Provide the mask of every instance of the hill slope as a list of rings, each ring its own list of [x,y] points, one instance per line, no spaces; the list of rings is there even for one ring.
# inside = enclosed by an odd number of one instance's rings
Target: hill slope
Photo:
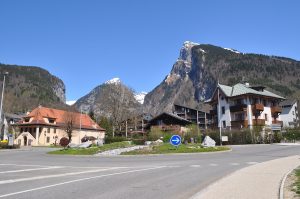
[[[40,105],[51,107],[58,107],[60,108],[65,107],[65,86],[62,80],[52,75],[47,71],[41,68],[37,67],[0,64],[0,86],[1,84],[0,92],[2,92],[3,74],[6,72],[10,73],[6,77],[5,91],[3,108],[5,112],[25,112],[36,107]]]
[[[173,103],[177,103],[191,107],[201,107],[203,101],[211,97],[212,93],[215,90],[218,79],[221,84],[232,85],[236,83],[241,82],[243,77],[251,84],[258,84],[266,86],[269,90],[287,97],[291,97],[300,99],[300,62],[292,59],[282,57],[261,55],[257,54],[247,54],[241,53],[235,50],[223,48],[211,45],[207,45],[190,42],[185,42],[180,51],[180,55],[178,59],[175,63],[169,75],[154,89],[146,95],[144,103],[144,111],[149,112],[155,115],[163,111],[171,111]]]

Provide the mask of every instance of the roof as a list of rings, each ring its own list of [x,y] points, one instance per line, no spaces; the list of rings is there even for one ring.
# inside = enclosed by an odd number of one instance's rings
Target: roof
[[[251,94],[265,96],[274,98],[285,99],[285,98],[276,94],[266,90],[260,91],[254,89],[244,84],[239,83],[235,85],[231,87],[232,86],[223,85],[219,84],[218,86],[227,97],[233,97],[247,94]]]
[[[164,112],[162,113],[159,115],[158,115],[150,120],[149,122],[150,124],[153,120],[154,121],[159,118],[165,115],[168,116],[169,116],[179,121],[180,122],[188,124],[189,124],[193,123],[183,118],[171,113]]]
[[[106,130],[102,128],[96,123],[87,115],[76,112],[70,112],[62,110],[43,107],[40,106],[36,108],[26,116],[22,117],[25,119],[26,118],[32,118],[31,122],[25,122],[23,120],[21,124],[36,124],[44,125],[65,126],[67,114],[68,115],[69,115],[73,118],[74,122],[74,128],[79,128],[81,127],[83,129],[98,130],[102,131]],[[45,118],[55,119],[56,124],[46,123],[44,119]]]
[[[281,102],[280,102],[279,106],[283,106],[281,107],[288,106],[292,106],[298,101],[295,99],[287,99],[285,100]]]

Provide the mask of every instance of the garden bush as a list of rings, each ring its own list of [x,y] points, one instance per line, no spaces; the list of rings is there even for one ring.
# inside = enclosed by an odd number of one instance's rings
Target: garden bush
[[[106,137],[105,140],[105,144],[111,144],[109,143],[119,142],[126,141],[128,140],[124,137],[117,136],[115,137]]]

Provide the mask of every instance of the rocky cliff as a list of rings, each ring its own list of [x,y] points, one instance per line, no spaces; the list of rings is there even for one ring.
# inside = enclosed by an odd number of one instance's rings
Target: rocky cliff
[[[144,105],[144,112],[149,112],[154,115],[164,111],[171,111],[174,103],[185,105],[190,107],[201,108],[204,100],[210,98],[216,87],[218,81],[223,84],[232,85],[236,83],[241,82],[243,78],[251,84],[258,84],[266,86],[272,91],[287,97],[291,97],[300,99],[300,62],[292,59],[281,57],[256,54],[250,54],[242,53],[232,49],[219,47],[211,45],[199,44],[191,42],[185,42],[180,51],[179,57],[173,66],[171,71],[161,83],[145,96]]]

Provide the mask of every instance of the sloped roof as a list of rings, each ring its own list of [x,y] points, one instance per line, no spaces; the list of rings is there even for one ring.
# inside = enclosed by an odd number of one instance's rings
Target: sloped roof
[[[281,102],[280,103],[279,105],[283,107],[284,106],[292,106],[298,101],[295,99],[287,99]]]
[[[188,124],[189,124],[193,123],[189,121],[184,118],[178,116],[172,113],[170,113],[164,112],[160,114],[150,120],[149,123],[151,123],[159,118],[163,117],[164,116],[168,116],[175,119],[180,122]]]
[[[250,87],[243,84],[239,83],[235,85],[231,87],[232,86],[222,85],[220,84],[218,85],[219,87],[227,97],[231,97],[248,94],[251,94],[265,96],[282,99],[286,99],[283,97],[266,90],[260,91],[255,90]]]
[[[69,115],[73,118],[74,122],[74,128],[80,128],[80,123],[82,129],[87,129],[104,131],[105,129],[102,128],[96,123],[87,115],[76,112],[70,112],[62,110],[43,107],[39,107],[35,108],[31,113],[23,118],[32,118],[32,121],[25,124],[35,124],[52,125],[54,125],[50,123],[46,123],[44,119],[45,118],[55,119],[56,125],[58,126],[62,126],[66,123],[66,119],[67,115]],[[24,124],[24,120],[22,123]]]

